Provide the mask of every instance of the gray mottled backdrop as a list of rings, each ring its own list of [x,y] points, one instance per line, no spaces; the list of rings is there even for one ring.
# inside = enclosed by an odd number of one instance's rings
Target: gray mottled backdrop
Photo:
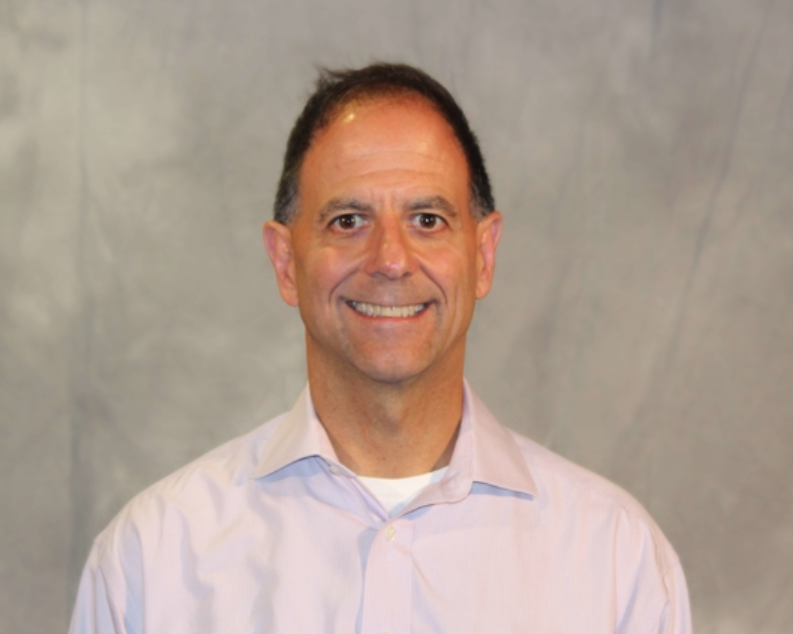
[[[625,486],[651,510],[681,555],[691,588],[696,628],[702,634],[788,634],[793,624],[793,0],[401,0],[393,2],[220,0],[0,0],[0,632],[15,634],[65,631],[75,585],[91,540],[130,496],[202,452],[289,407],[304,383],[302,328],[296,313],[280,303],[259,234],[268,215],[286,135],[310,87],[316,65],[358,65],[378,58],[421,64],[460,98],[482,140],[506,224],[494,293],[480,305],[472,333],[468,377],[504,422]]]

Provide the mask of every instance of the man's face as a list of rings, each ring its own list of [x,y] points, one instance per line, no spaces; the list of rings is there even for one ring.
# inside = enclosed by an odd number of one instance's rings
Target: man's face
[[[478,222],[471,215],[468,165],[450,126],[426,103],[415,98],[372,100],[347,104],[328,127],[319,132],[306,156],[300,176],[298,216],[288,228],[270,221],[265,227],[265,240],[276,270],[280,291],[287,304],[298,306],[306,328],[308,365],[323,372],[356,373],[380,382],[401,383],[432,373],[462,373],[466,334],[477,299],[485,296],[490,289],[501,218],[497,211]]]

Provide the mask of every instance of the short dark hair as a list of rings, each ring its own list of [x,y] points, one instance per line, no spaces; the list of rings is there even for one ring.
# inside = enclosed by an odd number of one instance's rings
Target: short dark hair
[[[426,100],[449,124],[461,146],[469,168],[472,212],[479,220],[496,209],[490,183],[478,142],[462,110],[447,89],[423,71],[405,64],[376,63],[360,69],[330,70],[321,68],[314,93],[310,97],[291,131],[288,141],[274,205],[274,220],[288,225],[297,215],[300,171],[305,157],[316,134],[331,123],[334,115],[345,105],[358,99],[415,95]]]

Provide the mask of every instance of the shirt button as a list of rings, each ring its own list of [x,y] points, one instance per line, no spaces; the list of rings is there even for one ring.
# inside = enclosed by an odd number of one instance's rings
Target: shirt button
[[[388,527],[385,532],[385,536],[388,541],[391,541],[395,538],[396,534],[396,529],[392,526],[388,526]]]
[[[334,464],[329,464],[329,471],[334,475],[340,475],[341,473],[341,469],[340,471],[339,467]]]

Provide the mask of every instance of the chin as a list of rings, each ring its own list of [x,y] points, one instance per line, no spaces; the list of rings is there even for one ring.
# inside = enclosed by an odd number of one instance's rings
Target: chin
[[[427,369],[428,364],[415,359],[405,359],[402,354],[399,358],[389,357],[379,357],[375,359],[361,359],[353,364],[358,372],[373,381],[386,384],[398,384],[407,382],[420,376]]]
[[[421,375],[421,370],[411,368],[377,367],[365,367],[357,367],[359,372],[371,380],[380,383],[393,385],[402,384],[410,381]]]

